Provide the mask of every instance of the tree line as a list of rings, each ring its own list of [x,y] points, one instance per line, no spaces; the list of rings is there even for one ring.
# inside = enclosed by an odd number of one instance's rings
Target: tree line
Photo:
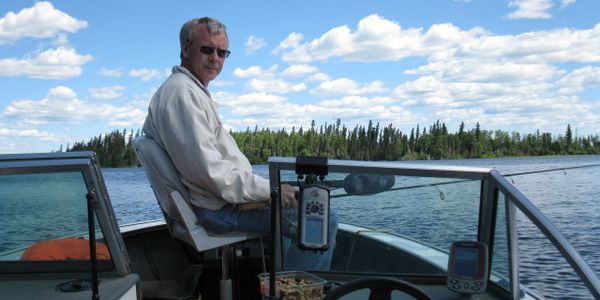
[[[334,124],[315,125],[314,120],[308,128],[299,128],[272,130],[268,128],[248,128],[244,131],[230,132],[241,150],[248,158],[252,164],[266,163],[269,156],[283,156],[294,157],[298,155],[323,156],[333,159],[374,160],[427,160],[506,157],[513,156],[568,155],[593,154],[600,154],[600,138],[599,134],[582,137],[574,134],[570,125],[566,126],[565,134],[554,137],[549,133],[541,133],[538,129],[535,133],[523,134],[516,132],[509,133],[501,130],[492,131],[481,129],[478,122],[474,128],[466,129],[463,121],[456,132],[450,133],[443,122],[438,121],[428,127],[417,126],[408,132],[404,132],[390,124],[383,126],[370,120],[367,126],[357,125],[351,128],[344,126],[339,118]],[[86,142],[75,142],[72,147],[67,146],[67,151],[95,151],[102,167],[116,167],[137,166],[138,162],[133,149],[132,139],[140,135],[140,130],[135,131],[123,129],[95,137]]]

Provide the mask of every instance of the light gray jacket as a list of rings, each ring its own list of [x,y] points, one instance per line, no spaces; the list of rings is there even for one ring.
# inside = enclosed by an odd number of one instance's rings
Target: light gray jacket
[[[217,112],[218,106],[211,98],[210,93],[193,74],[183,67],[175,66],[170,76],[158,89],[151,100],[143,128],[144,134],[151,137],[167,152],[181,176],[181,181],[190,191],[190,202],[194,205],[213,210],[219,209],[229,202],[234,204],[267,200],[269,196],[269,181],[252,173],[252,167],[248,160],[239,149],[233,138],[223,126]]]

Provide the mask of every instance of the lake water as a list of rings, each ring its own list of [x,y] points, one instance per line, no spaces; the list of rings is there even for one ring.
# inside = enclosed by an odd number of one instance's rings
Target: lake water
[[[596,274],[600,274],[600,197],[600,166],[587,168],[571,169],[509,177],[509,180],[543,212],[557,227],[594,270]],[[594,299],[574,277],[573,272],[559,256],[554,248],[546,243],[537,229],[520,214],[518,220],[520,247],[520,274],[524,284],[540,294],[552,299]],[[119,224],[163,218],[157,205],[142,168],[119,168],[117,169],[103,169],[103,173]],[[570,156],[481,159],[434,161],[418,161],[425,164],[445,164],[496,168],[501,174],[512,174],[540,170],[557,169],[594,164],[600,164],[600,156]],[[267,165],[256,165],[255,172],[267,178]]]

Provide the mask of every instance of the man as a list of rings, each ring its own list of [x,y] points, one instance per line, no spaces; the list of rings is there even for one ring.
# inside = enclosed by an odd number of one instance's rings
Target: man
[[[226,59],[229,55],[229,43],[225,26],[217,20],[205,17],[188,21],[183,26],[180,33],[181,65],[173,67],[173,73],[156,92],[150,103],[147,117],[143,129],[145,135],[152,138],[167,152],[180,174],[181,181],[190,191],[190,201],[202,225],[210,231],[220,233],[235,231],[251,232],[263,235],[270,235],[270,208],[265,208],[249,210],[239,209],[244,204],[265,202],[269,200],[270,189],[268,180],[252,173],[252,169],[248,160],[239,149],[233,138],[223,126],[217,112],[217,104],[213,101],[207,88],[210,81],[214,80],[220,72]],[[337,228],[336,215],[330,216],[330,249],[322,253],[298,250],[293,241],[286,257],[286,267],[293,268],[327,270],[330,264]],[[286,212],[283,217],[283,234],[294,241],[296,237],[295,188],[283,184],[281,194],[282,205]]]

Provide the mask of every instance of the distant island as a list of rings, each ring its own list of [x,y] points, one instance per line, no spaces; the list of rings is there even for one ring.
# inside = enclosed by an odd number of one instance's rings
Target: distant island
[[[569,155],[600,154],[600,138],[598,134],[585,137],[574,136],[570,124],[566,126],[565,134],[554,137],[549,133],[542,133],[538,130],[532,134],[509,133],[501,130],[490,131],[481,129],[478,122],[474,128],[467,130],[463,121],[455,133],[449,133],[445,124],[438,121],[427,128],[418,125],[408,133],[400,131],[391,124],[385,126],[369,121],[368,126],[358,126],[348,129],[338,118],[336,123],[317,126],[313,120],[309,128],[298,128],[274,130],[267,128],[248,128],[244,131],[230,132],[241,150],[248,158],[252,164],[265,164],[269,156],[285,156],[294,157],[298,155],[325,156],[331,159],[372,160],[428,160],[507,157],[515,156]],[[95,151],[102,167],[127,167],[139,165],[131,141],[142,133],[138,131],[124,129],[97,136],[87,141],[76,142],[71,146],[67,145],[66,151]]]

